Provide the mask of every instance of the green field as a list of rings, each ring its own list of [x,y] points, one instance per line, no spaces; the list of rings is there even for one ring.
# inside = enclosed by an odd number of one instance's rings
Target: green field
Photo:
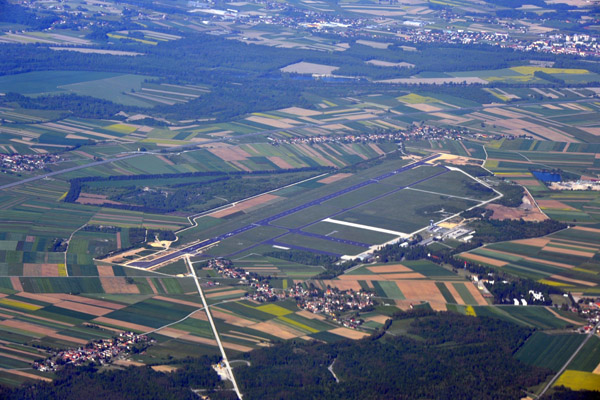
[[[476,204],[474,201],[446,197],[442,195],[403,189],[402,191],[372,202],[342,214],[335,218],[348,222],[407,233],[415,231],[428,225],[430,220],[438,221],[458,212],[462,211]],[[387,216],[382,216],[380,210],[388,210]],[[401,209],[397,208],[399,204],[403,205]]]
[[[461,297],[465,304],[477,304],[475,299],[471,293],[469,292],[464,283],[452,283],[453,286]]]
[[[532,328],[545,329],[562,329],[576,325],[559,318],[558,318],[547,310],[540,307],[531,307],[500,305],[502,306],[473,306],[477,316],[486,316],[498,318],[521,325]],[[572,318],[577,321],[577,317],[569,317]]]
[[[147,103],[121,93],[135,89],[141,88],[141,82],[150,77],[144,76],[103,72],[77,71],[45,71],[43,72],[31,72],[5,77],[0,77],[0,92],[13,92],[31,95],[37,95],[53,93],[70,92],[95,97],[129,105],[142,106],[149,106]]]
[[[429,191],[446,195],[462,197],[480,201],[489,199],[497,195],[493,191],[475,182],[470,178],[462,173],[454,171],[452,171],[441,176],[435,177],[426,181],[413,186],[414,189]]]
[[[595,336],[588,341],[569,365],[567,369],[574,370],[590,372],[593,372],[596,367],[600,364],[600,339]]]
[[[458,276],[455,273],[446,269],[442,267],[437,264],[427,260],[417,260],[415,261],[403,261],[402,264],[408,267],[414,271],[423,275],[429,278],[441,278],[446,279]]]
[[[448,303],[456,304],[457,302],[456,300],[450,292],[443,282],[436,282],[436,285],[438,289],[439,289],[445,300]],[[449,306],[448,304],[448,309],[451,310]]]
[[[540,332],[536,332],[515,354],[516,358],[528,364],[548,368],[557,371],[561,368],[575,350],[584,340],[585,336],[578,334],[548,334]]]
[[[280,243],[284,246],[289,245],[293,248],[304,248],[331,253],[354,255],[360,254],[368,249],[364,247],[360,247],[349,244],[333,242],[327,240],[296,234],[288,234],[276,240],[276,243]]]
[[[372,284],[378,296],[385,298],[392,299],[404,300],[405,297],[394,281],[371,281]]]

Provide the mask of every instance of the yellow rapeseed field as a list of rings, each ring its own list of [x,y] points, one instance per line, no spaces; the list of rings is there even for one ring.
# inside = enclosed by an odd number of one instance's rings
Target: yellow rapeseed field
[[[3,299],[0,299],[0,305],[4,305],[12,307],[30,311],[34,311],[42,308],[44,307],[40,306],[15,300],[5,298],[1,298]]]
[[[285,315],[290,314],[293,312],[289,310],[280,306],[273,304],[266,304],[268,305],[263,305],[255,308],[257,309],[272,315],[281,316]]]
[[[600,375],[595,374],[590,372],[579,371],[573,370],[566,370],[559,378],[553,386],[564,386],[571,389],[576,390],[600,390]]]

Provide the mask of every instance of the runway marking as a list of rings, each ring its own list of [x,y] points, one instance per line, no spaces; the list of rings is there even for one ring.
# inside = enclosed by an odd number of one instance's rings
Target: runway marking
[[[327,218],[321,221],[326,222],[357,228],[384,233],[395,235],[396,236],[405,237],[409,236],[405,233],[376,227],[344,221]]]

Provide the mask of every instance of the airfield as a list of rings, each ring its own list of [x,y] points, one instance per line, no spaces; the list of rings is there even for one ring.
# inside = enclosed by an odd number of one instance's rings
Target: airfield
[[[367,177],[359,182],[344,188],[218,235],[158,257],[154,255],[151,260],[141,260],[129,263],[128,266],[149,269],[170,263],[186,255],[195,253],[215,245],[214,249],[206,251],[210,256],[216,251],[219,256],[231,258],[244,254],[259,246],[270,246],[276,249],[298,249],[340,257],[344,256],[351,257],[364,253],[380,244],[407,238],[426,227],[429,221],[441,222],[466,209],[475,207],[487,202],[493,196],[488,193],[482,194],[462,188],[466,193],[439,192],[421,189],[420,186],[445,174],[462,175],[455,167],[453,172],[446,167],[434,167],[426,164],[440,156],[435,154],[372,178]],[[405,193],[417,194],[423,197],[420,203],[427,202],[429,197],[435,196],[456,201],[456,210],[443,218],[437,216],[409,218],[404,225],[408,230],[404,232],[391,230],[398,226],[397,217],[377,218],[371,210],[389,206],[389,213],[401,215],[409,210],[396,208]],[[241,234],[248,238],[252,230],[260,231],[254,235],[260,239],[253,242],[242,239],[237,247],[234,243]],[[225,255],[220,248],[221,241],[225,249]],[[452,179],[444,180],[447,186]],[[377,243],[382,238],[386,238],[383,242]],[[440,210],[445,206],[440,202]],[[424,227],[418,224],[425,222]],[[439,187],[435,184],[428,186]]]
[[[210,77],[203,81],[174,81],[146,68],[125,72],[87,71],[85,66],[69,69],[18,71],[0,78],[0,93],[16,92],[26,96],[74,93],[137,108],[117,117],[107,113],[95,117],[68,113],[61,109],[33,109],[12,101],[0,107],[0,154],[40,154],[62,152],[62,162],[30,173],[0,173],[0,384],[15,385],[34,380],[51,381],[55,376],[30,369],[33,360],[47,356],[46,348],[72,348],[125,331],[150,334],[158,341],[148,351],[131,358],[129,365],[158,365],[191,356],[214,355],[226,351],[231,357],[284,340],[333,342],[364,337],[384,327],[388,318],[400,310],[420,308],[499,318],[536,331],[514,356],[529,365],[546,367],[556,371],[569,364],[559,383],[569,385],[598,375],[600,340],[593,336],[572,362],[568,358],[585,338],[573,331],[587,323],[581,316],[552,307],[492,305],[492,297],[467,278],[466,273],[426,258],[355,265],[334,278],[323,278],[324,267],[276,258],[276,254],[296,250],[348,259],[362,258],[383,244],[401,241],[474,207],[494,208],[494,218],[510,215],[536,221],[548,218],[578,225],[543,237],[492,243],[455,256],[460,259],[586,297],[600,294],[600,194],[586,191],[552,191],[531,171],[557,170],[596,179],[600,168],[598,70],[593,64],[555,68],[516,59],[497,66],[445,65],[443,70],[429,68],[439,60],[421,60],[424,50],[416,43],[391,51],[397,35],[374,28],[368,34],[381,35],[386,42],[323,37],[288,27],[261,24],[235,27],[238,41],[295,49],[327,50],[343,58],[323,57],[325,53],[307,53],[307,57],[280,55],[282,61],[258,60],[262,76],[288,69],[314,85],[312,74],[362,75],[364,70],[370,84],[364,91],[310,91],[301,100],[245,110],[235,117],[222,118],[210,112],[183,116],[155,113],[152,107],[190,106],[222,92],[223,85]],[[210,31],[216,27],[178,18],[147,22],[146,30],[114,30],[107,35],[120,49],[91,48],[96,42],[79,34],[25,31],[0,34],[0,42],[52,44],[47,52],[67,58],[77,53],[132,62],[168,45],[177,48],[188,35],[179,30]],[[379,304],[360,315],[364,322],[359,330],[345,328],[331,318],[299,309],[294,298],[266,304],[250,300],[255,289],[204,266],[208,258],[229,258],[237,268],[268,278],[270,286],[282,291],[299,285],[371,292]],[[166,193],[173,187],[203,185],[203,174],[257,175],[270,171],[275,176],[294,176],[282,185],[235,198],[218,192],[194,207],[165,211],[143,209],[134,201],[121,203],[114,195],[128,185]],[[395,19],[428,20],[433,13],[418,1],[409,5],[340,3],[336,12],[364,16],[397,13],[392,19],[378,19],[377,25],[393,28]],[[499,194],[464,172],[469,169],[524,186],[535,213],[526,215],[522,209],[490,204]],[[172,231],[179,238],[167,249],[148,246],[145,234],[153,230]],[[497,26],[456,19],[430,28],[493,31]],[[64,202],[74,179],[94,178],[75,202]],[[427,242],[428,250],[455,249],[464,242],[453,239]],[[409,326],[395,320],[388,333],[404,336]],[[302,6],[319,11],[334,4],[306,0]],[[234,6],[244,12],[257,12],[262,6],[251,3]],[[201,65],[211,70],[217,59],[202,55]],[[247,72],[248,64],[235,64],[234,73]],[[569,303],[561,294],[551,299],[560,306]],[[460,0],[462,8],[484,7]],[[199,301],[197,283],[207,298]],[[542,23],[529,28],[543,32]],[[297,175],[285,170],[306,169]],[[465,82],[463,87],[441,84]],[[224,22],[218,30],[235,26]]]

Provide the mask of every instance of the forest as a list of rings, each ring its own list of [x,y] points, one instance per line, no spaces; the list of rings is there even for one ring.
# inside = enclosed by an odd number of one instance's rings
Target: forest
[[[57,52],[42,44],[15,45],[7,44],[0,45],[0,75],[15,74],[36,71],[67,70],[99,71],[145,75],[155,81],[184,84],[202,84],[211,88],[210,92],[185,104],[155,106],[152,113],[171,119],[189,119],[209,116],[219,121],[228,120],[247,113],[294,106],[307,107],[312,106],[304,94],[310,93],[331,95],[335,93],[386,91],[382,86],[371,81],[411,76],[426,71],[444,72],[497,69],[526,64],[530,57],[527,53],[485,45],[464,46],[432,43],[416,45],[420,51],[410,52],[402,50],[402,41],[384,50],[358,44],[352,40],[349,50],[332,54],[313,50],[285,49],[245,43],[213,35],[186,32],[182,39],[151,46],[129,41],[117,41],[108,45],[106,33],[121,29],[132,29],[132,23],[108,23],[89,35],[103,42],[97,47],[128,51],[143,51],[144,55],[133,57],[122,57],[104,54],[86,54],[74,52]],[[44,96],[35,99],[9,94],[2,102],[10,101],[26,108],[34,108],[64,110],[78,117],[109,118],[122,110],[134,112],[138,108],[119,105],[78,95]],[[283,67],[302,61],[337,66],[336,74],[360,78],[347,82],[329,82],[305,79],[278,71]],[[484,104],[492,102],[495,98],[477,85],[445,85],[436,89],[437,93],[448,94]],[[583,67],[592,71],[600,71],[600,65],[583,62],[572,56],[537,54],[536,59],[556,61],[555,67]],[[408,62],[416,66],[409,69],[391,69],[366,63],[370,58],[393,62]],[[397,91],[408,86],[389,86]],[[424,88],[418,91],[426,92],[432,89]]]
[[[201,172],[170,174],[142,175],[128,175],[104,177],[86,177],[71,179],[70,184],[70,189],[64,199],[65,202],[76,202],[82,192],[103,194],[108,196],[108,200],[119,202],[120,204],[106,203],[105,207],[157,213],[165,213],[178,211],[201,212],[217,206],[239,200],[287,185],[329,170],[327,167],[308,167],[303,168],[279,170],[239,171],[233,171],[228,173],[218,172]],[[176,179],[179,178],[198,178],[184,183],[156,185],[154,179]],[[116,181],[132,181],[131,185],[123,186],[111,186],[110,182]]]
[[[544,379],[550,371],[526,366],[511,356],[527,338],[532,331],[495,319],[470,317],[447,313],[436,313],[424,311],[397,314],[391,325],[392,330],[403,319],[409,322],[408,334],[416,336],[417,340],[398,335],[384,335],[380,333],[357,342],[343,341],[331,344],[310,343],[290,341],[273,347],[251,352],[246,355],[252,366],[236,368],[236,374],[242,393],[249,399],[274,398],[297,399],[388,399],[392,398],[413,399],[433,398],[440,399],[519,399],[523,389]],[[332,375],[327,369],[331,364],[340,382],[336,383]]]
[[[7,400],[59,399],[70,400],[78,400],[82,399],[93,400],[99,399],[108,400],[152,399],[161,400],[194,400],[199,398],[190,388],[207,389],[209,394],[214,389],[223,388],[223,383],[210,365],[217,362],[218,358],[205,356],[200,358],[178,361],[182,366],[172,373],[165,373],[157,372],[149,367],[131,367],[106,371],[99,373],[97,366],[74,367],[70,366],[58,372],[58,377],[53,382],[32,384],[13,389],[0,385],[0,398]]]
[[[52,25],[51,24],[59,19],[57,16],[47,15],[41,17],[30,11],[26,8],[19,5],[10,3],[8,0],[0,0],[0,22],[7,22],[16,23],[29,26],[35,29],[44,29]]]
[[[496,220],[488,218],[484,218],[474,222],[469,226],[476,231],[473,238],[474,242],[483,242],[487,243],[521,239],[544,236],[567,227],[564,223],[551,219],[539,222],[534,222],[519,220]]]

